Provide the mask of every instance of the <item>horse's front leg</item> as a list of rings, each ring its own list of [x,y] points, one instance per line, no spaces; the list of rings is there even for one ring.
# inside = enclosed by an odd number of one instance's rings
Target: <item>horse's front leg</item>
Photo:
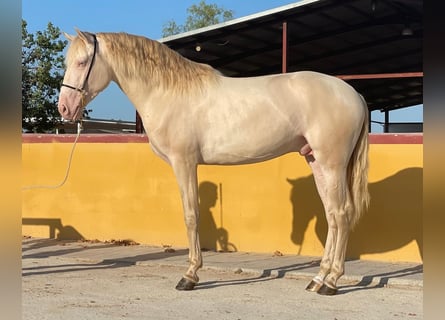
[[[171,163],[178,183],[181,195],[184,213],[184,217],[187,230],[187,234],[189,243],[189,268],[177,285],[175,289],[182,290],[192,290],[199,281],[197,274],[198,269],[202,267],[202,258],[198,230],[199,216],[197,178],[197,167],[196,163],[189,163],[184,159],[180,159]]]

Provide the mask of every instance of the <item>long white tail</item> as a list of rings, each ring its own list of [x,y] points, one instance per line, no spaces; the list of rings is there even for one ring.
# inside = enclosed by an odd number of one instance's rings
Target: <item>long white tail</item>
[[[350,218],[351,228],[355,226],[364,212],[369,208],[370,196],[368,190],[368,168],[369,164],[368,153],[369,146],[368,139],[369,116],[365,100],[361,96],[365,110],[365,116],[359,137],[350,159],[348,166],[347,175],[349,191],[352,200],[353,208],[352,213]]]

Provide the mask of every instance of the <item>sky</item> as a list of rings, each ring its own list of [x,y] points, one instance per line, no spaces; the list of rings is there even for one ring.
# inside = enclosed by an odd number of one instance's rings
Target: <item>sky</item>
[[[75,28],[85,31],[94,32],[125,32],[145,36],[155,40],[161,38],[163,25],[172,20],[179,24],[183,24],[187,16],[187,8],[194,4],[198,4],[200,0],[163,0],[159,1],[139,0],[78,0],[74,1],[68,0],[61,1],[51,0],[22,0],[22,18],[26,20],[28,32],[33,33],[40,30],[45,30],[49,22],[68,34],[75,34]],[[127,98],[113,82],[86,107],[93,110],[89,116],[93,118],[135,121],[135,109]],[[214,3],[223,8],[234,12],[234,18],[238,18],[270,9],[296,2],[295,0],[259,0],[251,1],[229,0],[207,0],[206,3]],[[390,122],[423,122],[423,106],[416,106],[400,110],[390,112]],[[374,111],[371,116],[372,120],[383,122],[385,117],[380,111]],[[372,124],[372,132],[382,132],[383,128],[380,124]]]

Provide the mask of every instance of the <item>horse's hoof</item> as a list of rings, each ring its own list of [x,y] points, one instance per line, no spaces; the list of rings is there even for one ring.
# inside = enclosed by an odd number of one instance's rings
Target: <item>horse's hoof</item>
[[[332,295],[336,295],[338,290],[337,288],[333,288],[325,284],[324,284],[319,288],[320,289],[316,292],[321,295],[326,295],[330,296]]]
[[[311,292],[316,292],[324,285],[322,284],[324,283],[313,280],[307,285],[308,286],[304,289]]]
[[[196,284],[196,283],[189,280],[185,278],[182,278],[178,283],[175,288],[178,290],[184,291],[193,290]]]

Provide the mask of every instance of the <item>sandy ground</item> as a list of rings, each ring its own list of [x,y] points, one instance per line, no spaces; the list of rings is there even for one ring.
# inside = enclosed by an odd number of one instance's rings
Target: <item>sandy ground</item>
[[[354,284],[343,286],[340,295],[327,297],[304,291],[308,279],[298,279],[263,277],[243,272],[209,270],[202,270],[200,274],[201,282],[193,291],[184,292],[173,289],[185,269],[174,266],[150,265],[138,265],[122,263],[106,264],[94,263],[80,259],[55,257],[23,259],[23,320],[65,319],[99,320],[126,319],[243,319],[315,319],[319,320],[368,319],[423,319],[422,302],[423,291],[419,288],[371,287],[361,287]]]

